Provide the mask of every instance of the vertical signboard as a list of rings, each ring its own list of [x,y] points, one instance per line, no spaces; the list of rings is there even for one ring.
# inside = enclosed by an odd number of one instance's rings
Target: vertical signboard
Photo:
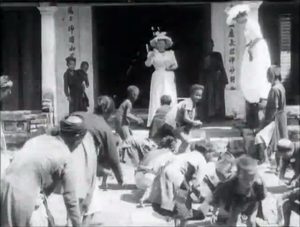
[[[281,71],[282,79],[283,81],[288,78],[287,77],[290,72],[291,66],[291,16],[290,14],[280,15],[280,59]]]

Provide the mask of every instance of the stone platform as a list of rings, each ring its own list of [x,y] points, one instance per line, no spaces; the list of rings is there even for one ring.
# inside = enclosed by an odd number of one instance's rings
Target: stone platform
[[[167,222],[164,218],[153,212],[152,208],[149,204],[144,208],[137,208],[137,204],[142,195],[135,187],[134,178],[134,168],[127,162],[126,164],[122,164],[125,186],[124,188],[120,188],[113,177],[108,180],[110,191],[97,190],[97,195],[100,206],[100,212],[95,215],[92,221],[92,226],[140,226],[144,227],[149,226],[154,226],[158,227],[163,226],[175,227],[173,222]],[[277,176],[267,169],[259,169],[260,172],[268,188],[268,197],[263,203],[264,214],[267,216],[268,225],[261,225],[264,227],[276,227],[276,215],[275,200],[277,195],[287,190],[284,186],[280,186]],[[51,195],[48,201],[49,207],[54,218],[57,226],[65,226],[66,222],[66,211],[62,196],[58,195]],[[209,217],[205,221],[192,221],[188,223],[187,227],[212,227]],[[299,216],[293,214],[292,217],[291,226],[299,226]],[[291,177],[292,173],[288,172],[286,177]],[[194,204],[194,208],[197,208],[198,204]],[[245,226],[244,224],[239,226]]]
[[[251,130],[247,129],[241,120],[228,120],[226,121],[218,121],[207,124],[203,124],[200,129],[196,129],[191,132],[192,141],[196,141],[202,138],[210,138],[217,147],[222,150],[227,148],[234,153],[239,153],[244,152],[250,146],[248,143],[252,144],[251,139],[245,144],[244,138],[246,133],[248,137],[252,134]],[[1,111],[1,121],[4,122],[6,130],[5,134],[9,149],[19,148],[28,138],[30,133],[32,133],[42,126],[47,126],[49,116],[45,113],[38,111]],[[300,139],[300,134],[299,119],[300,113],[299,106],[288,106],[287,110],[289,118],[289,133],[290,139],[295,140]],[[134,109],[133,113],[144,120],[144,125],[139,125],[132,122],[131,128],[138,134],[146,138],[148,135],[146,124],[148,115],[147,113],[147,109]],[[115,116],[113,115],[109,120],[110,127],[114,128],[114,120]]]

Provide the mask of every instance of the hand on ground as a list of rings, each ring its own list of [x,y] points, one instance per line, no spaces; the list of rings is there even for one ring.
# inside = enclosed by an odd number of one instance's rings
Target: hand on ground
[[[140,117],[138,120],[138,124],[143,124],[144,122]]]
[[[199,126],[202,125],[202,122],[199,120],[197,120],[193,122],[194,127],[195,126]]]

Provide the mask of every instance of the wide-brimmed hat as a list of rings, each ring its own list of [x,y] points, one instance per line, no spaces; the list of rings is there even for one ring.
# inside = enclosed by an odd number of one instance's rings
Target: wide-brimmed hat
[[[8,78],[10,77],[6,75],[2,75],[0,78],[0,88],[11,88],[13,86],[13,82]]]
[[[166,44],[166,48],[170,48],[173,44],[173,42],[171,38],[167,36],[166,37],[166,32],[156,32],[155,34],[155,38],[154,38],[150,41],[150,45],[154,48],[157,46],[157,42],[160,40],[164,40]]]
[[[239,4],[231,7],[227,7],[225,10],[225,12],[227,15],[228,16],[226,22],[228,26],[232,25],[236,23],[236,19],[240,17],[244,17],[247,16],[250,10],[250,6],[247,4]]]

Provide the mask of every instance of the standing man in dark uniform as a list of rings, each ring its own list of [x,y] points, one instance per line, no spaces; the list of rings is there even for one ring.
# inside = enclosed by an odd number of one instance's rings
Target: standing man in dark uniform
[[[204,85],[205,88],[204,91],[203,105],[200,109],[199,107],[198,116],[201,119],[205,118],[208,122],[213,119],[225,119],[225,106],[224,91],[225,87],[228,82],[227,75],[225,70],[221,53],[213,51],[214,43],[212,39],[210,39],[205,46],[206,48],[205,54],[200,65],[201,65],[200,74],[200,83]],[[199,112],[203,110],[205,112]]]

